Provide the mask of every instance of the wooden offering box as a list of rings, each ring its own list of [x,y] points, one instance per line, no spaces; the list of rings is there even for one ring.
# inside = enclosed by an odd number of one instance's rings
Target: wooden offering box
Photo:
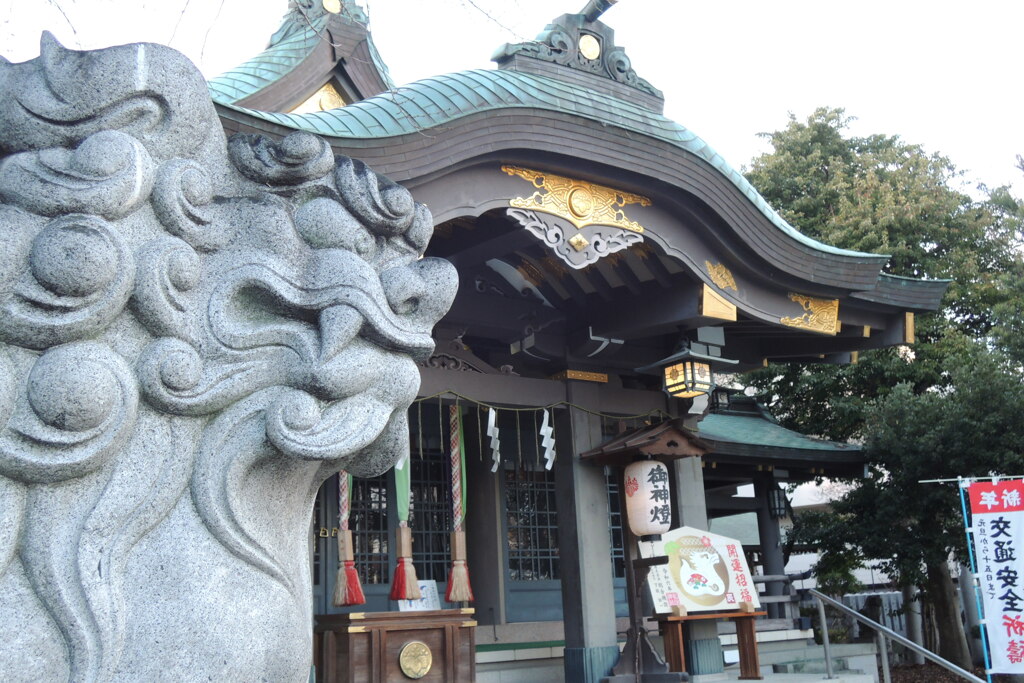
[[[314,656],[318,683],[398,683],[414,680],[443,683],[472,683],[475,677],[475,630],[474,609],[361,613],[316,616]]]

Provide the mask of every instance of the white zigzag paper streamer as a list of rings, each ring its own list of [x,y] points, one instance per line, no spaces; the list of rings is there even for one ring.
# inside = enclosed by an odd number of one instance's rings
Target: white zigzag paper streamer
[[[496,422],[497,411],[493,408],[488,409],[488,415],[486,432],[490,439],[490,446],[492,454],[492,463],[491,472],[496,473],[501,461],[500,449],[499,432]]]
[[[551,470],[556,456],[555,451],[555,440],[553,437],[553,427],[550,422],[550,412],[546,408],[543,412],[542,423],[539,432],[542,438],[541,443],[544,453],[544,457],[546,461],[545,470]]]

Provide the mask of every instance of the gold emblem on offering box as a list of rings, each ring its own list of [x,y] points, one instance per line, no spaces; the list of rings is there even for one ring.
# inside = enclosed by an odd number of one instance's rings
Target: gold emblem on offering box
[[[730,289],[738,291],[735,280],[729,269],[722,264],[713,264],[709,261],[705,261],[707,271],[714,284],[721,290]]]
[[[403,646],[399,654],[399,665],[404,675],[413,679],[423,678],[430,670],[432,666],[432,655],[428,646],[420,641],[411,641]]]
[[[539,191],[528,197],[518,197],[510,200],[510,205],[517,208],[543,211],[563,218],[571,223],[578,229],[591,225],[608,225],[639,233],[645,231],[642,225],[628,218],[622,208],[629,204],[651,205],[651,201],[646,197],[583,181],[568,178],[545,172],[505,165],[501,169],[511,176],[518,176],[532,183]]]
[[[826,334],[833,335],[838,333],[840,324],[838,317],[839,303],[838,299],[831,300],[819,299],[790,292],[789,298],[802,306],[805,312],[801,317],[783,317],[779,320],[784,325],[806,329]]]

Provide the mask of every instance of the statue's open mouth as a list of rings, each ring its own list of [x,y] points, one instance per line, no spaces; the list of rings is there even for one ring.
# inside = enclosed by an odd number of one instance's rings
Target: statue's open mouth
[[[428,356],[435,346],[429,331],[433,321],[426,324],[413,316],[403,317],[392,310],[375,271],[361,259],[353,258],[344,272],[344,278],[335,278],[335,282],[301,284],[266,265],[248,264],[227,274],[210,299],[209,318],[213,332],[221,343],[232,349],[249,349],[269,345],[288,345],[308,363],[324,363],[344,347],[348,339],[339,339],[336,331],[325,327],[333,322],[325,312],[349,306],[361,315],[359,327],[340,334],[350,337],[360,334],[386,349],[420,358]],[[256,307],[262,309],[261,314],[252,314]]]

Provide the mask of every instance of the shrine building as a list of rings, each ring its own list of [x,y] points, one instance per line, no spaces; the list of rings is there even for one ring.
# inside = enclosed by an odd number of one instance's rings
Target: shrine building
[[[318,2],[294,2],[265,52],[208,83],[226,132],[282,137],[299,130],[323,136],[337,153],[355,158],[407,188],[432,211],[436,231],[426,252],[455,264],[461,281],[455,303],[435,331],[436,351],[421,363],[422,387],[409,413],[412,561],[419,579],[437,581],[441,609],[473,608],[459,624],[473,629],[471,651],[476,681],[497,681],[501,671],[520,671],[523,679],[598,682],[618,663],[627,614],[627,567],[636,551],[626,547],[619,493],[621,470],[600,457],[656,429],[671,434],[671,525],[707,529],[710,517],[757,511],[761,547],[753,550],[764,574],[782,573],[778,525],[780,485],[828,476],[854,476],[864,468],[859,448],[812,439],[783,429],[749,397],[716,389],[708,376],[674,376],[671,367],[689,360],[730,376],[774,362],[854,363],[860,351],[914,342],[914,314],[937,310],[947,283],[894,277],[883,272],[888,256],[843,250],[809,239],[790,226],[740,174],[689,129],[663,116],[663,93],[633,70],[626,50],[600,17],[611,1],[596,0],[547,24],[534,41],[498,47],[494,69],[467,70],[396,86],[374,45],[363,9],[345,0],[328,11]],[[338,608],[331,603],[338,564],[338,478],[327,481],[317,500],[312,526],[314,609],[319,619],[342,613],[398,612],[389,592],[400,549],[394,535],[401,518],[394,475],[352,480],[348,520],[366,605]],[[464,453],[465,543],[474,602],[443,603],[452,554],[452,439]],[[722,671],[722,646],[713,624],[694,625],[686,657],[691,675]],[[708,389],[680,399],[665,390],[677,378]],[[316,656],[325,661],[325,630],[317,628]],[[754,484],[753,499],[734,495],[744,484]]]

